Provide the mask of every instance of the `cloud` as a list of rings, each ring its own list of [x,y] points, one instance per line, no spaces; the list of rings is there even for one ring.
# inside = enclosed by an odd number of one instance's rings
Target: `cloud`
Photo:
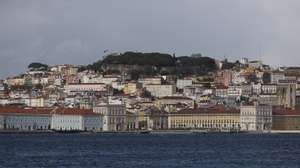
[[[192,53],[200,52],[206,55],[221,59],[225,56],[233,61],[242,57],[248,57],[252,59],[258,59],[261,50],[263,60],[267,63],[274,65],[282,64],[287,65],[298,65],[300,59],[298,55],[300,26],[298,20],[300,13],[300,0],[253,0],[249,1],[233,0],[220,1],[206,0],[161,0],[144,1],[136,0],[120,1],[116,0],[104,1],[93,0],[89,1],[83,1],[75,0],[70,3],[64,0],[41,1],[33,0],[26,1],[2,0],[0,6],[0,78],[22,72],[31,61],[38,61],[50,64],[64,63],[83,64],[90,63],[100,58],[103,54],[103,50],[108,49],[112,52],[121,52],[129,50],[150,52],[154,51],[172,53],[179,55],[188,55]]]

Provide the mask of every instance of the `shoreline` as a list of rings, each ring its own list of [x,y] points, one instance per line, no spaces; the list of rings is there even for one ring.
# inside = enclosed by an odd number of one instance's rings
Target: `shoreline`
[[[153,135],[161,134],[300,134],[300,130],[274,130],[261,132],[249,131],[225,132],[206,131],[208,132],[199,131],[195,130],[196,131],[190,130],[161,130],[143,131],[137,130],[139,131],[117,131],[119,132],[113,131],[100,131],[96,132],[90,131],[75,131],[77,132],[69,131],[64,131],[62,132],[50,130],[42,130],[44,131],[38,130],[29,131],[21,130],[0,130],[0,134],[155,134]]]

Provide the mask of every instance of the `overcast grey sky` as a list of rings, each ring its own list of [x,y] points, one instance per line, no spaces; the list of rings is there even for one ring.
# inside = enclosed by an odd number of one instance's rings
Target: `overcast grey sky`
[[[221,59],[225,56],[231,60],[247,57],[254,59],[259,58],[260,47],[262,58],[266,63],[276,65],[300,65],[299,51],[300,47],[300,0],[146,0],[74,0],[70,1],[64,0],[41,0],[30,1],[0,0],[0,78],[17,74],[25,70],[29,62],[43,62],[51,65],[64,63],[77,64],[86,64],[91,63],[101,58],[105,49],[109,49],[110,52],[139,51],[146,52],[155,52],[176,53],[176,55],[188,55],[199,52],[212,57]]]

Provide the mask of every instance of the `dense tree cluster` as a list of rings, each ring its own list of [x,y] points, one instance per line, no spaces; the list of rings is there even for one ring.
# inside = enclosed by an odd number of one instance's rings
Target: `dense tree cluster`
[[[44,71],[48,70],[49,66],[46,64],[39,63],[37,62],[32,62],[34,63],[30,63],[28,67],[30,70],[39,70]]]
[[[139,69],[134,69],[134,68],[129,71],[133,78],[137,78],[141,75],[150,75],[148,76],[159,74],[165,74],[184,75],[199,74],[208,72],[216,70],[215,60],[209,57],[205,57],[200,54],[189,56],[184,56],[176,57],[169,54],[159,53],[152,53],[131,52],[127,52],[117,55],[110,55],[106,56],[103,60],[100,60],[90,65],[81,68],[81,70],[93,70],[99,72],[103,71],[103,65],[109,66],[110,65],[126,65],[133,66],[137,65],[143,67]]]
[[[106,57],[103,61],[104,64],[115,64],[134,65],[149,65],[161,67],[164,66],[174,66],[174,62],[175,63],[171,55],[167,54],[157,53],[150,53],[130,52],[124,52],[126,53],[120,55],[114,56],[116,55],[110,55]]]

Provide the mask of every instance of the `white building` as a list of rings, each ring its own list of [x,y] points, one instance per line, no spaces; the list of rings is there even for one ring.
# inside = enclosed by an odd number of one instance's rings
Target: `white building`
[[[279,80],[284,80],[285,78],[285,74],[282,72],[272,72],[271,75],[271,83],[273,84],[277,84]]]
[[[273,106],[279,106],[279,99],[277,95],[275,94],[270,94],[264,95],[266,94],[262,94],[257,97],[257,101],[261,104],[263,104]]]
[[[49,130],[50,128],[50,124],[51,118],[49,109],[43,109],[27,108],[7,107],[0,107],[0,114],[1,122],[0,120],[1,125],[0,128],[11,130],[22,130],[26,131],[35,130]]]
[[[125,86],[125,84],[117,81],[113,82],[112,81],[111,85],[113,89],[119,90],[123,90]]]
[[[3,84],[1,82],[0,85],[0,96],[3,96],[4,94],[5,88]]]
[[[252,91],[254,95],[260,95],[262,91],[262,84],[261,83],[257,83],[257,84],[252,83]]]
[[[263,94],[267,94],[272,95],[277,94],[277,85],[271,84],[269,85],[262,85],[261,88],[261,93]]]
[[[228,88],[226,87],[219,87],[215,88],[214,96],[215,95],[217,97],[222,98],[226,98],[228,95]]]
[[[52,114],[51,121],[51,130],[66,131],[76,130],[81,131],[101,131],[102,129],[102,116],[98,114],[94,114],[92,110],[80,109],[67,108],[63,109],[59,108]]]
[[[241,64],[246,65],[247,65],[249,61],[248,58],[241,58],[240,61]]]
[[[228,88],[228,96],[233,97],[237,97],[242,95],[242,87],[239,85],[229,85]]]
[[[11,130],[29,130],[27,131],[36,130],[46,130],[69,131],[73,130],[84,131],[102,131],[102,119],[101,115],[93,113],[92,110],[73,109],[63,108],[29,108],[7,107],[0,107],[0,128]]]
[[[176,87],[173,85],[154,85],[150,84],[152,85],[147,85],[145,86],[146,90],[150,92],[152,96],[157,97],[161,98],[159,97],[171,96],[176,93]]]
[[[249,65],[250,69],[251,68],[259,69],[262,68],[263,64],[262,61],[258,60],[253,60],[255,61],[250,61],[248,65]]]
[[[144,78],[138,79],[138,83],[141,83],[143,88],[144,87],[147,85],[161,85],[161,78],[159,77],[155,77],[151,78]]]
[[[183,95],[193,99],[196,99],[197,95],[202,95],[205,89],[204,88],[202,85],[197,85],[193,84],[192,86],[187,86],[183,88]]]
[[[54,130],[83,130],[83,116],[79,115],[63,114],[53,114],[51,120],[51,129]]]
[[[45,102],[43,97],[38,97],[40,98],[25,98],[24,101],[27,106],[32,107],[43,107],[45,106]]]
[[[238,72],[234,72],[233,75],[232,83],[236,84],[240,84],[248,82],[247,81],[245,77],[245,76],[242,75],[242,74]]]
[[[114,100],[110,99],[108,102],[99,104],[93,108],[93,112],[99,114],[100,114],[104,117],[102,119],[103,127],[103,131],[122,131],[126,129],[126,111],[125,104],[121,101],[123,100]]]
[[[6,105],[10,103],[8,102],[10,102],[8,98],[0,98],[0,105]]]
[[[177,79],[176,86],[178,89],[182,89],[186,86],[191,86],[192,84],[192,79]]]
[[[97,93],[106,92],[107,90],[107,85],[103,83],[86,83],[82,84],[69,84],[65,86],[65,92],[69,95],[74,95],[78,94],[83,95],[88,95]]]
[[[259,131],[270,130],[272,127],[272,106],[268,105],[262,105],[254,104],[256,105],[251,105],[241,106],[240,120],[241,124],[241,130],[248,131]]]

